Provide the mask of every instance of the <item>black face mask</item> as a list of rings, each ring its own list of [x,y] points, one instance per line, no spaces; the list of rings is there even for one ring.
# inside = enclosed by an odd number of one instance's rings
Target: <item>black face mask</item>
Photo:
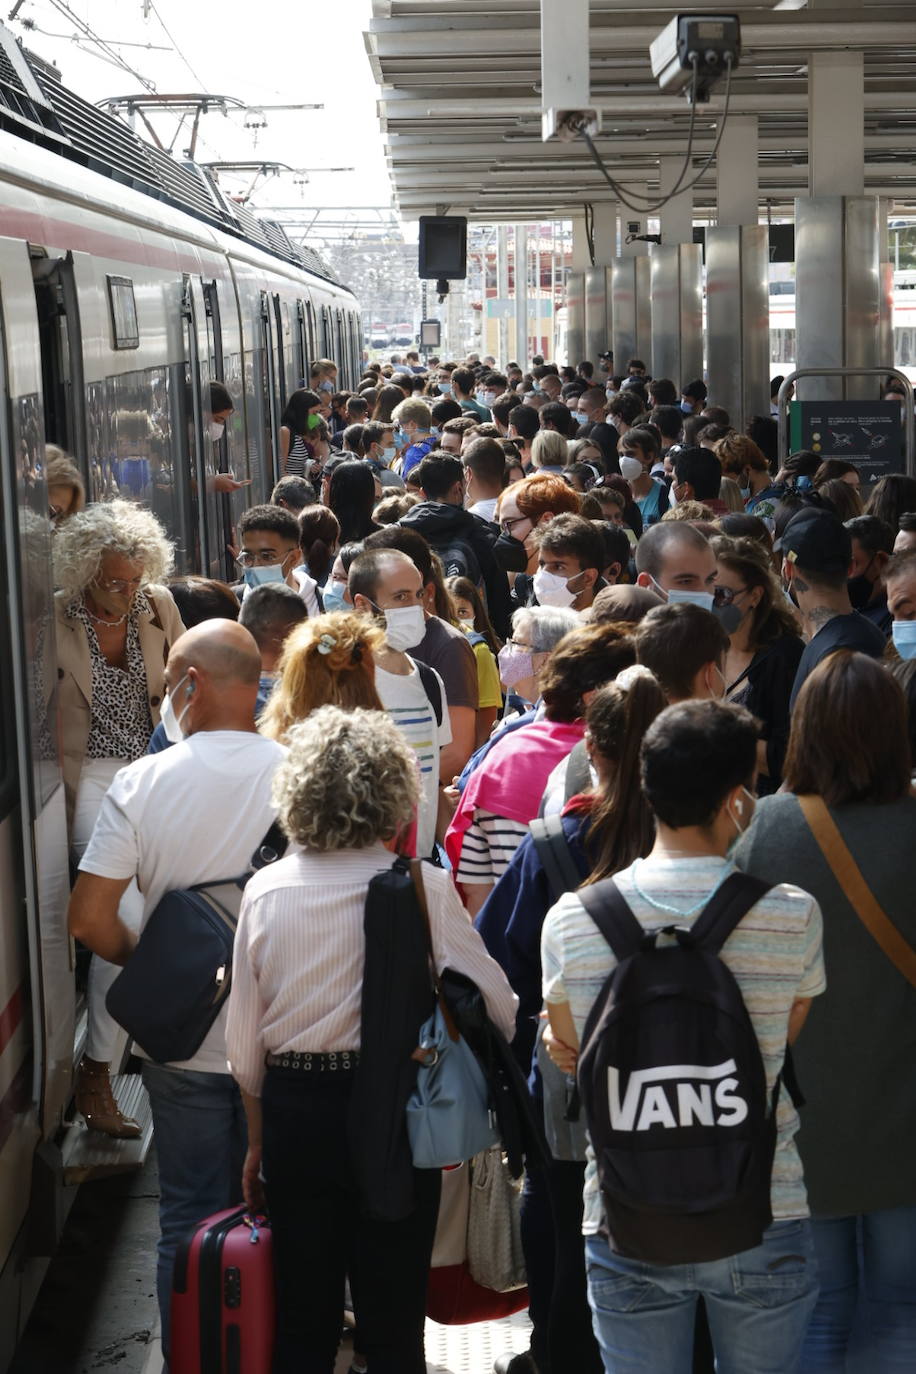
[[[851,603],[854,609],[861,610],[867,606],[872,598],[874,591],[873,584],[865,574],[861,574],[847,580],[847,589]]]
[[[528,560],[528,554],[522,541],[516,539],[503,531],[493,546],[493,553],[497,563],[502,570],[507,573],[523,573],[527,570]]]

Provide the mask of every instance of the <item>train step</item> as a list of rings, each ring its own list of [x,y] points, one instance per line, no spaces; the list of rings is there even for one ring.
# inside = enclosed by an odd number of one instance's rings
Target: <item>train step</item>
[[[153,1138],[152,1114],[148,1097],[139,1074],[123,1074],[112,1078],[113,1093],[123,1114],[137,1120],[141,1128],[140,1137],[133,1139],[116,1139],[87,1128],[79,1115],[66,1131],[61,1150],[64,1182],[70,1184],[78,1184],[93,1179],[109,1177],[140,1168],[145,1161]]]

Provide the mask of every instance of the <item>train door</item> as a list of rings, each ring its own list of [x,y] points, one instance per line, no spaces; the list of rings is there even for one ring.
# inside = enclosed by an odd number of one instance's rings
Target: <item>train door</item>
[[[233,542],[232,509],[227,493],[214,498],[214,522],[211,543],[211,562],[214,569],[221,567],[221,571],[214,571],[212,576],[232,582],[236,580],[236,572],[227,549]],[[215,280],[203,281],[203,291],[207,345],[207,356],[210,379],[225,383],[222,329],[217,284]],[[206,436],[212,446],[215,470],[219,473],[227,473],[231,471],[229,424],[221,438],[215,441]],[[244,428],[244,416],[240,417]]]
[[[315,310],[310,298],[306,303],[307,347],[307,355],[310,366],[316,360],[319,355],[318,327]],[[308,385],[309,373],[305,371],[304,376]]]
[[[297,374],[297,387],[307,384],[310,355],[307,339],[306,303],[299,298],[296,302],[295,315],[294,348],[295,367]]]
[[[0,521],[0,655],[4,670],[0,756],[0,1270],[9,1275],[8,1255],[29,1202],[34,1150],[40,1134],[49,1138],[61,1123],[71,1090],[75,1034],[75,1010],[72,944],[66,933],[66,907],[69,889],[66,825],[56,726],[57,670],[51,566],[51,535],[44,472],[43,356],[29,250],[24,244],[0,238]]]
[[[80,321],[72,252],[61,258],[50,258],[43,247],[29,246],[39,335],[45,439],[70,453],[83,466],[83,476],[90,491],[89,474],[86,467],[87,437]]]
[[[278,293],[272,293],[273,322],[277,345],[277,373],[279,408],[281,416],[286,407],[288,395],[288,370],[292,367],[287,342],[289,333],[288,324],[288,316],[284,319],[284,305]]]
[[[191,558],[192,566],[210,576],[221,577],[219,556],[211,557],[211,549],[216,550],[220,520],[214,481],[217,470],[213,441],[205,433],[206,419],[209,415],[209,397],[206,390],[210,379],[209,348],[203,292],[200,280],[185,274],[183,279],[181,307],[183,342],[182,375],[179,380],[179,411],[181,432],[187,439],[187,462],[185,472],[177,475],[176,492],[180,500],[182,488],[190,505],[191,521],[182,527],[193,530],[197,547]]]
[[[276,320],[272,315],[267,291],[262,291],[260,306],[260,337],[262,362],[261,382],[268,446],[267,455],[271,464],[272,481],[276,482],[280,476],[279,445],[280,409],[278,404],[279,390],[278,384],[279,354],[276,332]]]

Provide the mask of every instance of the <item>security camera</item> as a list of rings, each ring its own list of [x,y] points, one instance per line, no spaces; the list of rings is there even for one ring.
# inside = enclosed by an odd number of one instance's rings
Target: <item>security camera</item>
[[[653,74],[663,92],[674,94],[684,92],[690,101],[708,102],[710,92],[726,70],[737,68],[740,57],[740,22],[736,15],[696,15],[682,14],[674,17],[650,46],[650,58]]]

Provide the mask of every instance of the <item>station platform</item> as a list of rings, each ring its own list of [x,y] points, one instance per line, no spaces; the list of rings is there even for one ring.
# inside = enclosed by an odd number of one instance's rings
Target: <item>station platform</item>
[[[9,1374],[97,1374],[109,1370],[122,1374],[161,1374],[163,1369],[155,1288],[155,1251],[158,1232],[158,1178],[154,1147],[141,1170],[91,1182],[81,1187]],[[494,1360],[501,1354],[527,1350],[531,1328],[525,1313],[504,1320],[449,1328],[429,1321],[426,1328],[427,1374],[491,1374]],[[349,1374],[351,1347],[344,1342],[334,1374]]]

